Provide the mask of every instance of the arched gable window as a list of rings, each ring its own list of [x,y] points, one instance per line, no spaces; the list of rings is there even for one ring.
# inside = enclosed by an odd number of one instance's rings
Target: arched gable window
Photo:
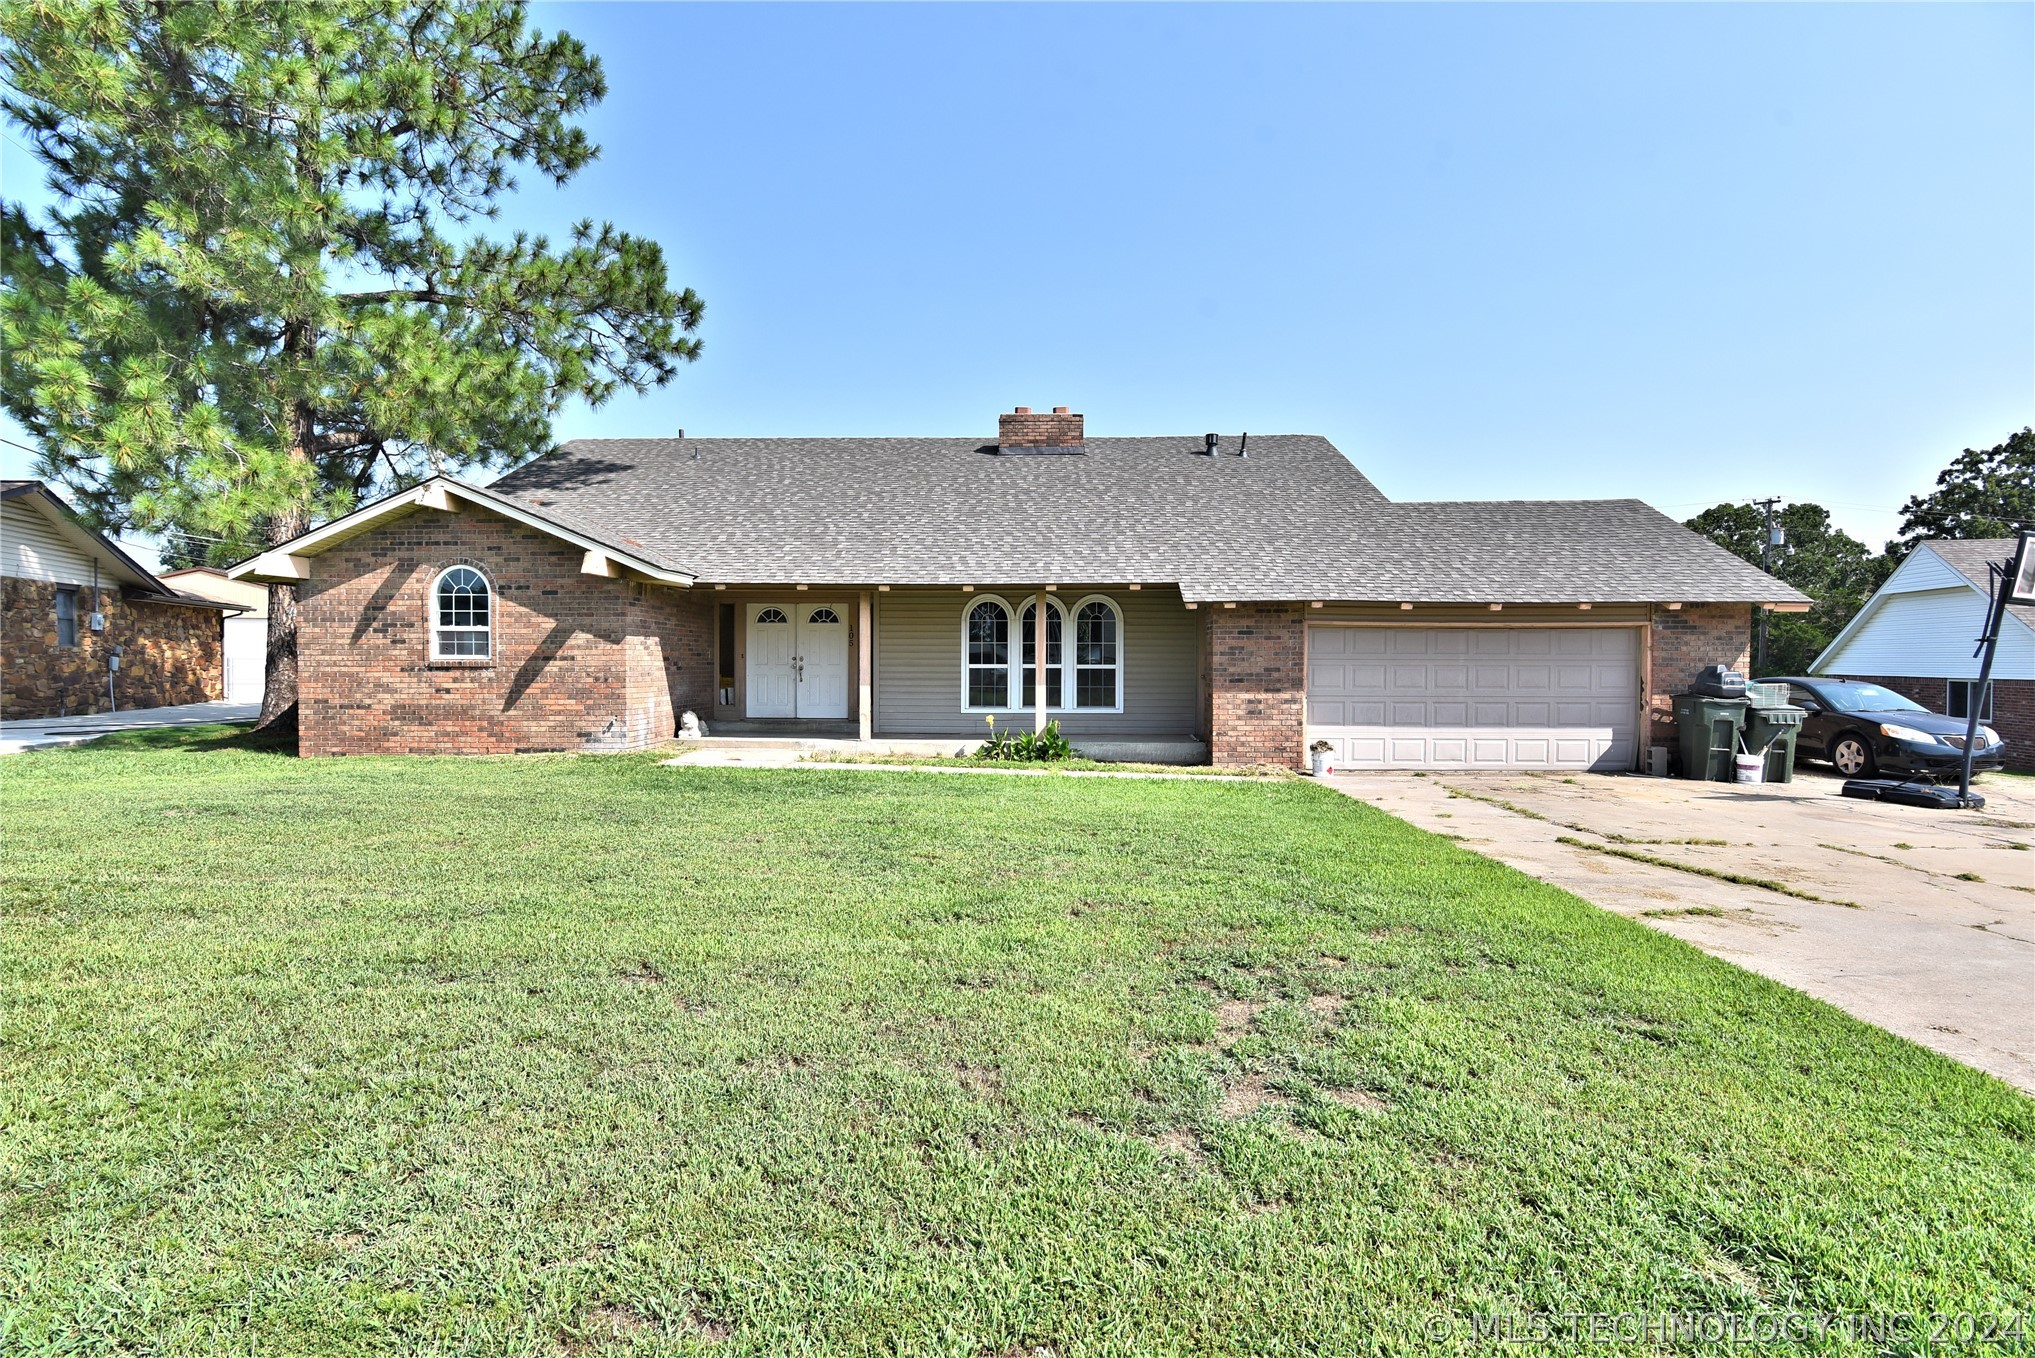
[[[1123,705],[1123,638],[1121,613],[1114,601],[1098,594],[1081,600],[1071,608],[1056,598],[1047,599],[1045,671],[1049,710],[1120,711]],[[997,596],[978,596],[964,606],[963,707],[971,711],[1023,711],[1033,707],[1038,660],[1036,642],[1037,600],[1027,599],[1019,611]]]
[[[432,589],[432,653],[434,658],[457,659],[486,659],[491,657],[491,591],[486,579],[477,569],[459,564],[438,574]]]

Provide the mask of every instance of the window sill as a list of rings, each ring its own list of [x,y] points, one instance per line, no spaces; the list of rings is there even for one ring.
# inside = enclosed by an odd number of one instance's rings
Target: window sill
[[[475,657],[469,658],[443,657],[432,657],[427,660],[427,668],[456,670],[465,669],[480,669],[493,668],[497,662],[492,658]]]

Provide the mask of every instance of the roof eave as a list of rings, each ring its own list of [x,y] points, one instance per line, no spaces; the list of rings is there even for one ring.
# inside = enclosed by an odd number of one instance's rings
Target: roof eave
[[[419,507],[450,511],[454,497],[522,523],[609,560],[621,568],[655,582],[690,588],[698,577],[649,560],[621,546],[570,527],[493,492],[450,477],[435,476],[407,490],[389,495],[227,569],[227,579],[277,584],[295,584],[309,577],[308,561],[390,517]]]

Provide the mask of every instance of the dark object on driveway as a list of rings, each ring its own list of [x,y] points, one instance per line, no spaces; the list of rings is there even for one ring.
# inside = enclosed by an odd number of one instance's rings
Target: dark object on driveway
[[[1731,782],[1735,780],[1734,759],[1742,737],[1748,704],[1743,698],[1726,698],[1691,692],[1673,696],[1673,708],[1679,740],[1683,777],[1689,780]]]
[[[1746,697],[1746,683],[1744,675],[1721,664],[1713,664],[1700,671],[1690,690],[1694,694],[1717,698],[1738,699]]]
[[[1765,706],[1754,704],[1747,709],[1742,741],[1746,751],[1762,755],[1762,783],[1790,783],[1797,752],[1797,742],[1807,714],[1795,706]]]
[[[1846,797],[1865,800],[1878,800],[1930,809],[1982,809],[1986,803],[1983,795],[1974,792],[1960,793],[1956,788],[1884,779],[1849,779],[1842,785],[1841,794]]]
[[[1956,775],[1963,757],[1966,721],[1935,713],[1888,689],[1869,683],[1808,677],[1784,677],[1759,681],[1788,684],[1791,703],[1807,712],[1797,744],[1798,756],[1827,758],[1846,778],[1869,779],[1884,771],[1934,776]],[[2003,767],[2005,744],[1993,729],[1980,726],[1973,760],[1976,771],[1995,770]]]

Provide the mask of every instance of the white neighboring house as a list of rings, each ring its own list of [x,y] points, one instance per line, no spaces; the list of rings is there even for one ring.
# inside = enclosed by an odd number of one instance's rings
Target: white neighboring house
[[[2014,539],[1922,542],[1810,667],[1816,675],[1872,680],[1934,710],[1958,717],[1968,715],[1980,663],[1974,652],[1985,625],[1988,602],[1988,564],[2010,562],[2016,547]],[[2009,768],[2035,769],[2035,606],[2010,606],[2005,614],[1989,692],[1982,698],[1980,718],[2006,739]]]
[[[260,703],[264,696],[266,645],[268,622],[268,586],[229,578],[224,570],[200,565],[163,573],[159,578],[181,592],[235,605],[247,610],[237,616],[227,616],[224,627],[224,700],[233,703]]]

